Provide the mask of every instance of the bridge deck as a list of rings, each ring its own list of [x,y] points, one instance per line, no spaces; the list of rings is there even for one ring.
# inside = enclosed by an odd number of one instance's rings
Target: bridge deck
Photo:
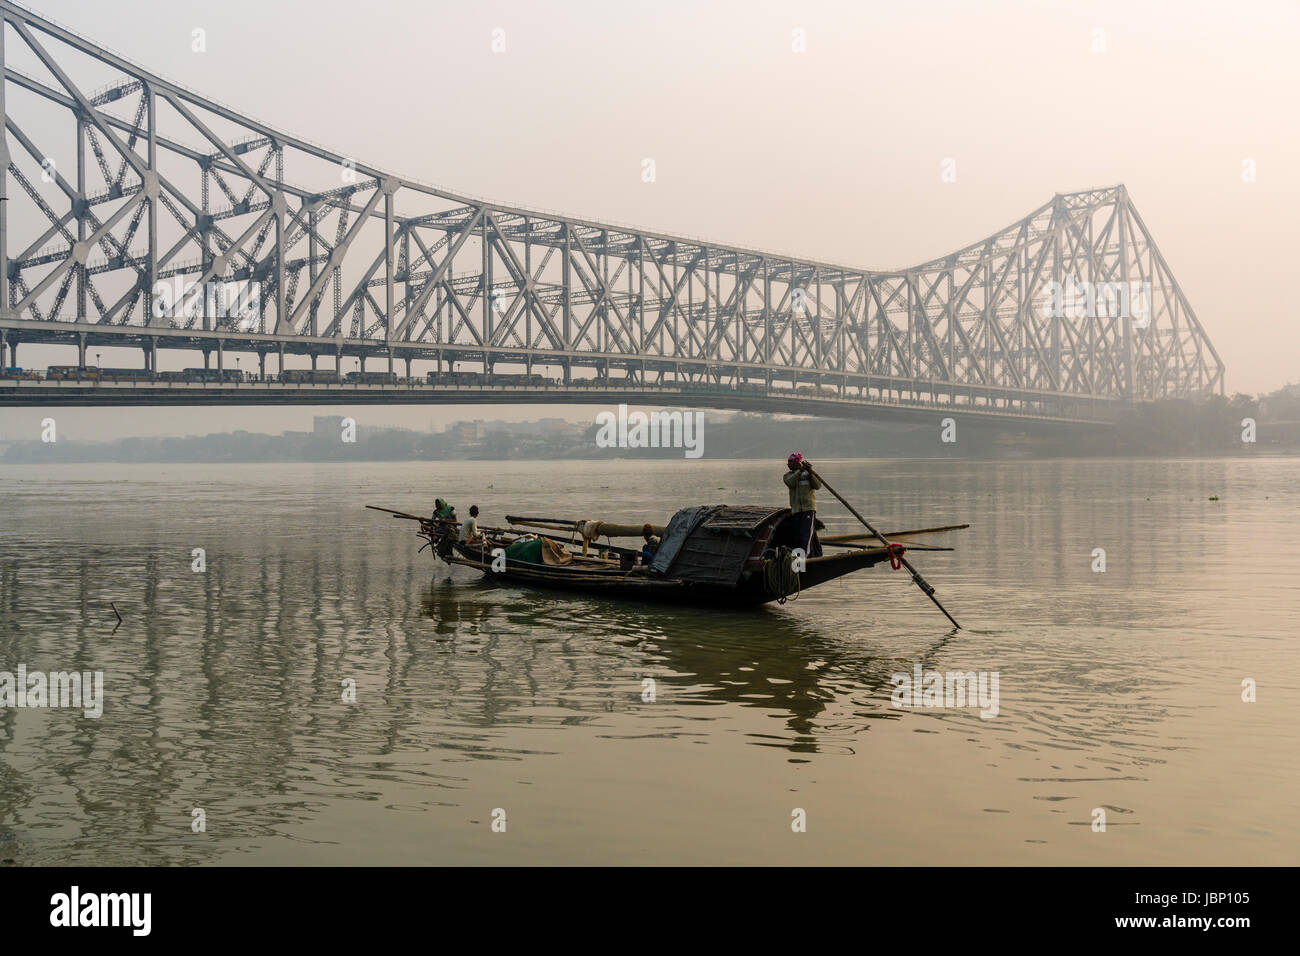
[[[762,392],[737,390],[721,386],[711,388],[643,385],[621,388],[575,384],[535,387],[430,385],[416,382],[395,385],[256,382],[234,383],[25,381],[0,380],[0,406],[102,406],[260,404],[344,405],[371,404],[565,404],[601,405],[622,403],[645,406],[700,407],[857,419],[890,417],[931,419],[937,413],[993,420],[1104,426],[1112,425],[1121,403],[1103,402],[1089,407],[1095,417],[981,403],[801,395],[778,389]]]

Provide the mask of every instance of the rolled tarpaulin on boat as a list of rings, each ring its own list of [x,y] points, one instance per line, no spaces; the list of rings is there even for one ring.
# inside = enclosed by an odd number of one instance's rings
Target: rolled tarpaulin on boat
[[[570,521],[563,519],[531,518],[507,515],[505,519],[512,524],[554,530],[577,532],[587,540],[594,540],[601,537],[641,537],[645,523],[631,524],[599,521],[588,519]],[[660,537],[664,534],[665,526],[651,524],[652,533]]]
[[[593,541],[599,537],[641,537],[641,533],[646,526],[644,521],[640,524],[616,524],[612,522],[582,522],[582,537],[589,541]],[[651,535],[663,536],[664,524],[650,524],[650,531]]]

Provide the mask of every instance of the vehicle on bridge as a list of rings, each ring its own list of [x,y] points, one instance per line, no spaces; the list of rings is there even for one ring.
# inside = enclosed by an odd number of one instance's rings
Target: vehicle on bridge
[[[353,371],[345,374],[344,381],[349,384],[369,384],[392,385],[401,384],[403,380],[399,380],[398,376],[392,372],[358,371]]]
[[[161,382],[189,382],[194,383],[217,382],[223,381],[217,374],[225,370],[205,369],[192,369],[167,370],[156,373],[155,380]],[[242,381],[243,379],[236,378],[235,381]]]
[[[138,368],[123,368],[101,367],[99,371],[99,376],[102,381],[129,382],[152,381],[156,378],[154,373],[148,369]]]
[[[40,380],[42,377],[39,371],[32,369],[26,369],[14,366],[15,367],[7,367],[0,371],[0,378],[11,380]]]
[[[721,382],[682,382],[679,387],[684,391],[723,395],[732,394],[737,392],[749,394],[764,394],[768,389],[761,383],[754,383],[744,382],[736,384]]]
[[[800,384],[794,390],[797,395],[805,397],[827,397],[832,398],[839,397],[839,392],[834,386],[824,385]]]
[[[539,374],[524,374],[494,374],[490,380],[490,384],[505,387],[544,387],[555,383]]]
[[[76,366],[52,365],[47,368],[46,380],[51,381],[73,380],[80,381],[97,381],[100,377],[100,369],[96,366]]]
[[[193,367],[183,369],[181,375],[181,381],[191,382],[232,384],[246,382],[246,373],[239,369],[218,369]]]
[[[427,373],[426,380],[429,385],[451,385],[465,387],[476,387],[485,384],[483,372],[450,372],[440,373],[436,371]]]
[[[281,371],[279,378],[280,383],[317,384],[338,384],[340,380],[339,373],[335,370],[293,369]]]
[[[613,376],[599,373],[589,378],[573,379],[570,384],[574,386],[605,389],[614,388],[624,388],[635,383],[626,375]]]

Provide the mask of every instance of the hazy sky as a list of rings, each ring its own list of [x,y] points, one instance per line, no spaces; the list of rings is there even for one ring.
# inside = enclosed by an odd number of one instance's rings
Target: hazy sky
[[[873,268],[900,267],[939,256],[1014,221],[1058,192],[1123,182],[1226,364],[1228,391],[1264,392],[1300,378],[1300,329],[1292,316],[1300,215],[1300,57],[1300,2],[716,2],[490,2],[242,0],[202,3],[179,0],[33,0],[33,8],[164,76],[284,130],[387,169],[491,199]],[[298,428],[311,417],[306,409],[65,410],[63,435]],[[385,411],[384,419],[415,425],[466,417],[538,417],[553,409],[435,408]],[[28,432],[30,415],[5,408],[0,433]],[[191,30],[207,30],[207,52],[191,52]],[[641,161],[655,159],[657,182],[642,182]],[[955,159],[956,183],[941,182],[940,164]],[[491,52],[493,29],[505,30],[506,52]],[[805,30],[807,53],[792,52],[794,29]],[[1257,182],[1242,182],[1245,159],[1255,160]],[[1092,52],[1097,29],[1104,31],[1105,52]]]

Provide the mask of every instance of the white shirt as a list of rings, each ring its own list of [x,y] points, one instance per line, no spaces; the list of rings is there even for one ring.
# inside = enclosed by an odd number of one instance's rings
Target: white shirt
[[[470,516],[462,523],[459,535],[459,541],[464,542],[473,540],[478,534],[477,522],[475,517]]]

